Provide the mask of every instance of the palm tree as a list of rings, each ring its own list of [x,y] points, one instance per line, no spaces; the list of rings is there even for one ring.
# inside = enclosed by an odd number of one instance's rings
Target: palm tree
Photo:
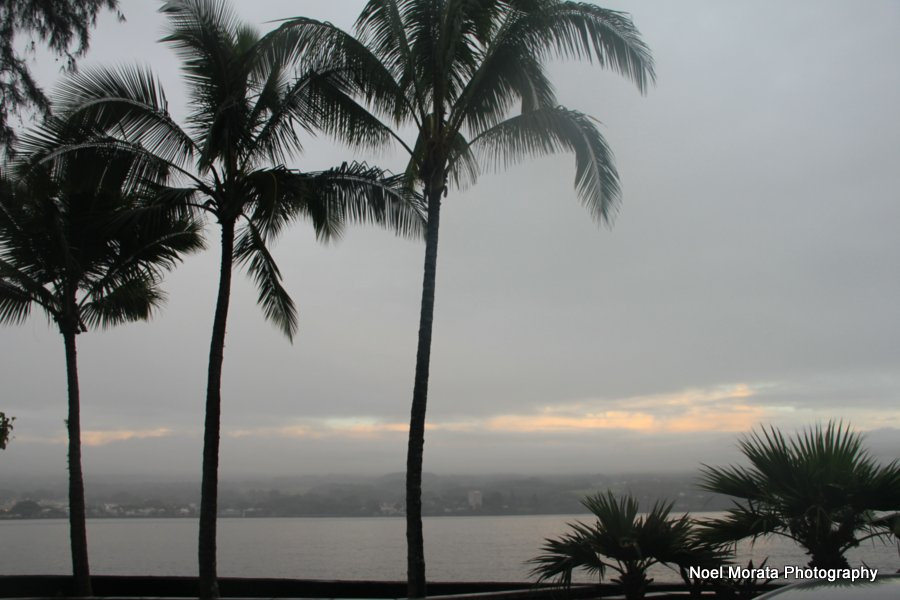
[[[64,338],[68,388],[69,521],[75,595],[91,596],[85,516],[80,434],[80,406],[76,338],[90,328],[104,328],[131,321],[147,319],[164,297],[159,288],[162,272],[174,266],[182,253],[200,248],[199,227],[191,220],[145,204],[150,174],[133,155],[112,150],[83,150],[53,157],[51,149],[78,140],[58,136],[65,129],[57,121],[41,132],[23,139],[21,162],[15,169],[23,174],[16,180],[4,178],[0,195],[0,322],[17,324],[27,319],[33,305],[39,306]]]
[[[356,90],[344,67],[332,64],[326,54],[303,62],[299,69],[292,66],[294,55],[280,36],[261,37],[251,28],[238,21],[225,0],[170,0],[160,9],[168,18],[168,33],[162,40],[172,45],[182,60],[191,106],[187,129],[181,127],[169,116],[161,87],[151,74],[139,68],[95,70],[76,77],[64,90],[67,117],[117,137],[118,143],[177,172],[182,184],[158,188],[160,202],[195,208],[210,215],[219,226],[221,248],[218,285],[208,365],[198,554],[201,598],[217,598],[216,551],[216,522],[222,374],[225,336],[234,263],[246,266],[259,291],[258,301],[266,317],[290,339],[297,329],[296,307],[281,284],[280,273],[267,244],[298,216],[310,218],[320,239],[337,238],[347,222],[378,222],[408,237],[421,234],[423,218],[418,203],[400,188],[400,177],[389,177],[379,169],[355,163],[316,173],[299,173],[281,165],[302,147],[299,132],[319,129],[357,145],[377,145],[390,140],[384,127],[359,105],[347,99]]]
[[[839,423],[830,422],[824,427],[818,425],[788,438],[776,427],[762,428],[739,441],[739,448],[751,465],[720,468],[704,466],[701,487],[707,490],[736,497],[735,505],[725,517],[704,523],[704,538],[716,542],[729,542],[768,535],[780,535],[794,540],[811,556],[810,567],[841,568],[849,566],[844,553],[867,539],[891,535],[890,519],[877,519],[872,511],[895,511],[900,509],[900,460],[879,466],[862,446],[862,435]]]
[[[14,428],[12,424],[16,417],[9,417],[0,410],[0,449],[5,449],[9,441],[11,433]]]
[[[427,206],[427,229],[418,344],[408,443],[406,497],[409,596],[425,596],[425,569],[421,519],[421,480],[441,204],[450,186],[473,182],[483,168],[500,168],[528,157],[567,151],[575,152],[577,194],[597,222],[609,222],[619,199],[618,179],[610,149],[588,115],[559,106],[544,65],[549,58],[593,59],[632,80],[642,93],[654,78],[652,58],[628,16],[585,3],[556,0],[368,0],[356,24],[357,39],[330,24],[306,18],[289,19],[280,27],[284,36],[292,39],[297,53],[309,59],[339,56],[359,77],[358,98],[396,125],[414,125],[418,137],[407,145],[398,133],[392,134],[411,156],[406,171],[408,181],[421,187]]]
[[[578,522],[570,524],[571,531],[556,539],[547,539],[542,549],[544,553],[531,561],[535,566],[532,573],[540,581],[554,580],[566,589],[570,586],[573,571],[579,568],[602,579],[607,568],[616,571],[614,582],[619,584],[628,600],[643,598],[647,587],[652,581],[646,572],[652,565],[662,563],[681,569],[691,565],[709,565],[725,557],[724,548],[710,546],[700,547],[693,533],[692,520],[686,515],[676,518],[670,517],[672,503],[656,502],[645,516],[639,516],[639,503],[629,495],[618,499],[609,492],[584,498],[583,504],[597,518],[593,525]]]

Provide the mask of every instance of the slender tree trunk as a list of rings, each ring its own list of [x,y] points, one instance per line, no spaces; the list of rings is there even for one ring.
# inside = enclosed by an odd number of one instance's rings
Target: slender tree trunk
[[[216,559],[217,494],[221,401],[221,380],[227,317],[230,298],[235,222],[231,220],[221,223],[221,245],[220,278],[210,347],[205,419],[198,552],[199,570],[199,598],[205,600],[218,598]]]
[[[424,598],[426,594],[425,561],[422,527],[421,494],[425,424],[434,305],[441,193],[440,188],[427,192],[428,207],[424,269],[416,366],[409,433],[406,480],[406,506],[408,561],[408,598]]]
[[[77,369],[76,326],[74,320],[70,319],[61,327],[65,345],[68,395],[68,417],[67,422],[68,438],[69,486],[69,509],[70,539],[74,584],[74,595],[83,597],[92,596],[87,543],[83,476],[81,458],[80,423],[80,399]]]

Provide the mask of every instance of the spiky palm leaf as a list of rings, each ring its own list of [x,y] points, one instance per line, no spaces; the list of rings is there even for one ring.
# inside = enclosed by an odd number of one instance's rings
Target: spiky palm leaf
[[[555,539],[547,539],[541,550],[545,553],[529,561],[533,564],[532,574],[539,582],[550,581],[567,588],[571,583],[573,571],[581,569],[592,575],[602,577],[607,569],[615,571],[614,581],[622,585],[627,597],[636,597],[651,580],[647,576],[647,570],[658,562],[676,569],[701,564],[707,567],[724,559],[729,554],[724,547],[702,543],[695,537],[692,520],[686,515],[671,518],[672,503],[656,502],[647,514],[641,514],[636,500],[630,496],[617,497],[609,492],[588,497],[581,501],[596,519],[591,525],[577,522],[569,525],[571,531]]]
[[[606,570],[612,564],[603,560],[603,556],[591,541],[592,533],[589,527],[577,522],[568,524],[572,531],[554,539],[546,539],[541,549],[543,553],[530,561],[533,566],[531,576],[536,577],[539,583],[549,581],[563,588],[571,587],[573,573],[580,569],[601,581]]]
[[[723,542],[774,534],[789,537],[806,549],[814,566],[832,567],[845,565],[844,553],[864,539],[889,535],[890,531],[882,521],[872,517],[872,511],[895,511],[900,509],[900,460],[879,466],[863,447],[863,437],[841,423],[830,422],[825,426],[815,426],[789,438],[775,427],[763,428],[742,439],[739,446],[751,466],[714,467],[704,466],[701,488],[738,498],[734,506],[725,517],[706,522],[704,535],[707,539]]]

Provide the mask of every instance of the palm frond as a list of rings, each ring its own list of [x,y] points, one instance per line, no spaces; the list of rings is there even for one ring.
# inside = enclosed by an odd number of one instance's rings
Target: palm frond
[[[562,588],[571,588],[572,576],[574,571],[581,569],[589,574],[602,578],[608,565],[604,562],[591,543],[589,534],[576,524],[568,524],[574,530],[555,539],[547,538],[541,548],[542,553],[528,562],[534,565],[529,576],[536,577],[538,582],[550,581]]]
[[[228,76],[223,72],[232,65],[225,60],[237,49],[237,39],[242,31],[242,25],[227,0],[167,0],[158,11],[167,17],[167,34],[160,40],[171,45],[183,60],[183,67],[187,76],[192,83],[206,84],[219,78]]]
[[[676,518],[670,516],[673,503],[661,502],[654,504],[646,515],[640,515],[638,502],[630,496],[617,497],[610,492],[585,497],[581,502],[597,520],[592,524],[580,523],[569,523],[570,531],[555,539],[547,539],[542,549],[544,553],[529,562],[535,565],[531,573],[541,581],[553,579],[562,586],[570,585],[573,570],[580,568],[602,576],[607,568],[619,574],[614,580],[627,589],[641,588],[648,582],[647,569],[658,562],[677,569],[691,564],[710,566],[725,558],[729,553],[725,546],[702,541],[696,536],[692,520],[686,515]]]
[[[300,72],[312,70],[337,69],[347,74],[347,79],[352,83],[354,95],[398,123],[412,106],[407,103],[403,88],[377,56],[367,47],[357,39],[330,23],[302,17],[296,17],[285,21],[274,31],[263,38],[261,48],[269,63],[286,64],[296,63]]]
[[[422,199],[405,186],[407,179],[402,175],[392,175],[378,168],[362,163],[345,163],[341,166],[324,171],[309,174],[307,199],[303,206],[313,220],[319,235],[326,239],[340,236],[344,223],[375,224],[382,226],[401,236],[419,238],[424,235],[425,223],[425,209]],[[336,222],[340,224],[336,229],[327,225]]]
[[[247,153],[247,159],[253,163],[264,157],[279,165],[289,154],[303,150],[297,129],[313,134],[317,131],[322,131],[353,145],[372,148],[383,146],[391,139],[392,131],[350,96],[353,85],[343,70],[329,69],[323,72],[307,71],[294,81],[278,99],[273,101],[270,110],[260,115],[262,125]]]
[[[251,79],[255,69],[255,43],[250,43],[251,32],[242,26],[227,1],[221,0],[169,0],[159,10],[167,16],[168,33],[161,41],[170,44],[181,58],[192,109],[188,119],[199,153],[197,162],[200,172],[206,172],[221,156],[231,160],[242,153],[251,140],[250,116],[253,110],[249,95]]]
[[[272,322],[292,341],[298,325],[298,317],[294,303],[282,285],[280,271],[267,248],[261,235],[252,222],[246,222],[235,245],[235,261],[240,265],[245,265],[258,289],[258,301],[266,318]]]
[[[19,324],[25,321],[29,315],[32,302],[32,297],[19,287],[10,282],[0,278],[0,323]]]
[[[174,266],[182,254],[201,247],[199,224],[178,208],[148,204],[150,184],[166,176],[169,167],[159,159],[145,160],[146,151],[134,142],[90,140],[82,143],[70,136],[72,130],[53,120],[29,136],[42,141],[29,147],[31,153],[19,152],[20,177],[14,185],[4,183],[0,207],[0,280],[3,284],[4,300],[0,309],[10,320],[22,320],[28,315],[22,302],[26,296],[44,309],[51,321],[62,322],[63,314],[72,309],[80,312],[71,317],[83,327],[88,325],[105,327],[131,320],[145,319],[163,297],[156,287],[162,272]]]
[[[367,148],[381,148],[391,141],[393,133],[390,129],[355,100],[351,95],[357,86],[351,78],[354,75],[345,69],[324,71],[313,80],[318,108],[318,121],[311,125],[352,145]]]
[[[730,467],[718,468],[701,465],[701,479],[698,485],[701,489],[713,492],[737,497],[749,500],[759,500],[765,496],[763,485],[753,473],[742,467]]]
[[[272,239],[289,223],[298,217],[306,217],[311,221],[320,240],[339,239],[347,223],[377,224],[405,237],[421,237],[424,233],[424,208],[421,199],[405,186],[406,181],[403,176],[392,175],[378,168],[362,163],[345,163],[340,166],[323,171],[306,173],[291,171],[282,167],[260,170],[248,175],[245,180],[245,194],[253,198],[253,208],[248,217],[264,241]]]
[[[35,261],[31,261],[18,267],[11,261],[16,259],[16,255],[4,251],[3,256],[0,260],[0,279],[13,288],[17,289],[44,308],[50,311],[56,311],[58,307],[57,300],[49,290],[43,286],[41,281],[34,280],[38,277],[52,283],[59,277],[59,273],[46,273],[42,272],[43,263]],[[5,239],[0,245],[6,245]]]
[[[414,56],[407,29],[411,19],[409,15],[413,4],[413,0],[369,0],[358,17],[356,24],[356,29],[359,39],[371,52],[386,69],[399,90],[404,91],[405,102],[415,116],[423,118],[430,110],[428,103],[428,91],[420,79],[415,69],[417,62],[423,59]]]
[[[174,218],[182,219],[193,218],[201,219],[203,212],[213,207],[205,207],[198,202],[202,196],[202,188],[192,187],[182,187],[152,182],[146,186],[143,196],[146,200],[146,210],[160,211]]]
[[[476,37],[477,31],[476,19],[484,14],[478,3],[471,0],[445,0],[437,13],[437,27],[432,49],[438,58],[435,70],[437,79],[448,99],[457,97],[471,78],[477,66],[481,51]]]
[[[480,173],[480,165],[468,141],[462,134],[457,132],[448,142],[449,156],[448,177],[457,189],[464,189],[475,183]]]
[[[131,281],[144,280],[150,288],[148,301],[153,305],[162,297],[161,292],[153,291],[164,272],[173,268],[180,262],[183,256],[205,248],[200,223],[191,216],[182,216],[179,210],[157,205],[122,209],[108,218],[104,234],[114,248],[96,268],[96,277],[87,272],[82,283],[83,297],[79,304],[85,307],[114,293],[120,286],[129,286],[134,294],[140,289]],[[149,313],[136,312],[132,320],[148,319]],[[120,304],[124,309],[128,304]]]
[[[575,188],[582,202],[597,222],[611,223],[620,198],[620,189],[612,152],[603,137],[590,118],[579,112],[560,107],[538,109],[509,119],[483,132],[471,141],[472,152],[477,156],[483,156],[489,166],[495,168],[508,166],[529,157],[548,155],[563,151],[574,152],[576,160]]]
[[[748,538],[753,539],[787,529],[785,521],[777,513],[759,505],[749,504],[737,504],[728,510],[725,517],[702,521],[698,523],[699,536],[702,540],[712,543],[731,543]]]
[[[57,88],[55,99],[58,109],[58,121],[69,127],[113,136],[123,141],[139,144],[153,154],[182,167],[188,165],[196,153],[194,142],[169,115],[166,97],[157,78],[147,68],[122,66],[115,68],[100,68],[84,69],[64,79]],[[24,151],[33,155],[41,148],[24,147]],[[55,146],[58,139],[50,139],[50,145]]]
[[[541,108],[551,108],[557,105],[554,88],[546,74],[543,65],[522,44],[510,44],[491,49],[456,101],[450,121],[453,128],[458,130],[464,123],[469,131],[476,135],[502,122],[518,102],[522,114]]]
[[[806,549],[817,566],[840,566],[843,552],[859,543],[861,533],[868,537],[881,535],[885,531],[874,526],[869,516],[873,510],[895,510],[900,504],[900,464],[897,460],[880,468],[862,446],[862,436],[841,423],[830,422],[807,429],[790,438],[774,427],[764,427],[744,437],[739,444],[751,467],[705,468],[701,488],[739,498],[735,506],[725,518],[704,523],[704,539],[722,541],[773,534],[783,535],[794,539]]]
[[[81,317],[84,323],[90,328],[108,328],[129,322],[149,319],[153,310],[163,303],[165,296],[148,275],[135,277],[121,282],[104,294],[93,294],[91,300],[83,305],[81,309]]]
[[[268,243],[281,233],[286,226],[294,220],[303,209],[303,205],[306,201],[309,176],[280,166],[274,168],[260,169],[247,174],[244,180],[244,195],[252,199],[252,211],[248,217],[265,243]]]
[[[31,153],[21,153],[14,169],[20,181],[27,181],[32,194],[53,180],[65,181],[70,198],[103,198],[108,199],[123,195],[144,198],[149,190],[159,186],[174,173],[181,175],[187,172],[175,164],[149,152],[141,144],[111,138],[94,131],[82,131],[79,136],[64,125],[51,118],[39,128],[22,135],[22,141],[39,140],[32,148],[40,144],[42,148]]]
[[[519,22],[516,32],[532,49],[537,56],[597,60],[600,66],[609,68],[633,81],[642,93],[655,81],[654,63],[650,50],[642,40],[639,32],[627,14],[607,9],[585,2],[548,0],[540,2],[518,3],[531,5],[521,11],[525,13]]]

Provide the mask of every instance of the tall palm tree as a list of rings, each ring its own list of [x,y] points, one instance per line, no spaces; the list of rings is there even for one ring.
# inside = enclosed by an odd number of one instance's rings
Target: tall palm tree
[[[811,556],[809,566],[825,568],[847,568],[846,551],[873,537],[890,538],[895,517],[877,519],[873,511],[900,511],[900,460],[879,466],[862,446],[862,435],[839,423],[829,422],[825,427],[818,425],[788,438],[777,427],[763,428],[740,440],[739,447],[751,466],[712,467],[704,466],[701,485],[703,489],[736,497],[735,506],[722,518],[705,522],[704,538],[719,543],[770,535],[779,535],[794,540]]]
[[[23,139],[19,179],[4,178],[0,195],[0,323],[18,323],[27,319],[33,305],[39,306],[62,335],[65,347],[68,393],[69,524],[75,595],[91,596],[80,441],[80,401],[77,361],[76,337],[90,328],[103,328],[147,318],[164,297],[159,287],[162,272],[176,264],[181,253],[200,248],[199,226],[192,220],[146,204],[150,174],[133,155],[114,150],[81,150],[52,158],[52,148],[79,140],[57,136],[66,129],[57,122],[38,134]]]
[[[296,307],[281,284],[280,273],[267,245],[286,225],[301,215],[310,218],[320,239],[338,237],[347,222],[378,222],[403,235],[420,235],[423,219],[418,203],[399,186],[400,177],[389,177],[379,169],[352,162],[323,172],[299,173],[282,165],[301,148],[300,131],[323,130],[355,145],[378,145],[390,140],[383,126],[347,95],[357,91],[344,66],[333,64],[327,54],[312,58],[295,67],[291,50],[279,36],[260,37],[255,30],[239,22],[224,0],[170,0],[160,8],[168,19],[168,31],[163,41],[172,45],[182,60],[191,111],[184,129],[169,116],[161,87],[151,74],[138,68],[96,70],[79,75],[64,89],[67,118],[116,136],[120,144],[177,172],[182,184],[158,188],[159,201],[203,211],[215,219],[220,235],[219,285],[216,300],[208,366],[198,553],[201,598],[218,597],[216,566],[216,518],[223,354],[234,263],[246,266],[259,291],[258,301],[265,315],[290,339],[297,329]]]
[[[306,18],[289,19],[280,27],[284,36],[292,39],[296,53],[309,59],[338,56],[361,77],[358,97],[395,125],[413,125],[418,136],[407,144],[398,133],[393,134],[410,155],[406,174],[409,182],[420,186],[427,204],[427,229],[418,344],[408,445],[406,495],[409,596],[425,596],[425,571],[421,519],[421,480],[441,204],[449,185],[473,182],[483,168],[500,168],[528,157],[564,151],[574,152],[576,159],[576,188],[582,202],[597,222],[609,222],[619,198],[619,185],[611,151],[588,115],[559,106],[544,65],[549,58],[594,59],[628,78],[643,92],[654,78],[652,58],[628,16],[585,3],[556,0],[368,0],[356,24],[356,38],[330,24]]]

